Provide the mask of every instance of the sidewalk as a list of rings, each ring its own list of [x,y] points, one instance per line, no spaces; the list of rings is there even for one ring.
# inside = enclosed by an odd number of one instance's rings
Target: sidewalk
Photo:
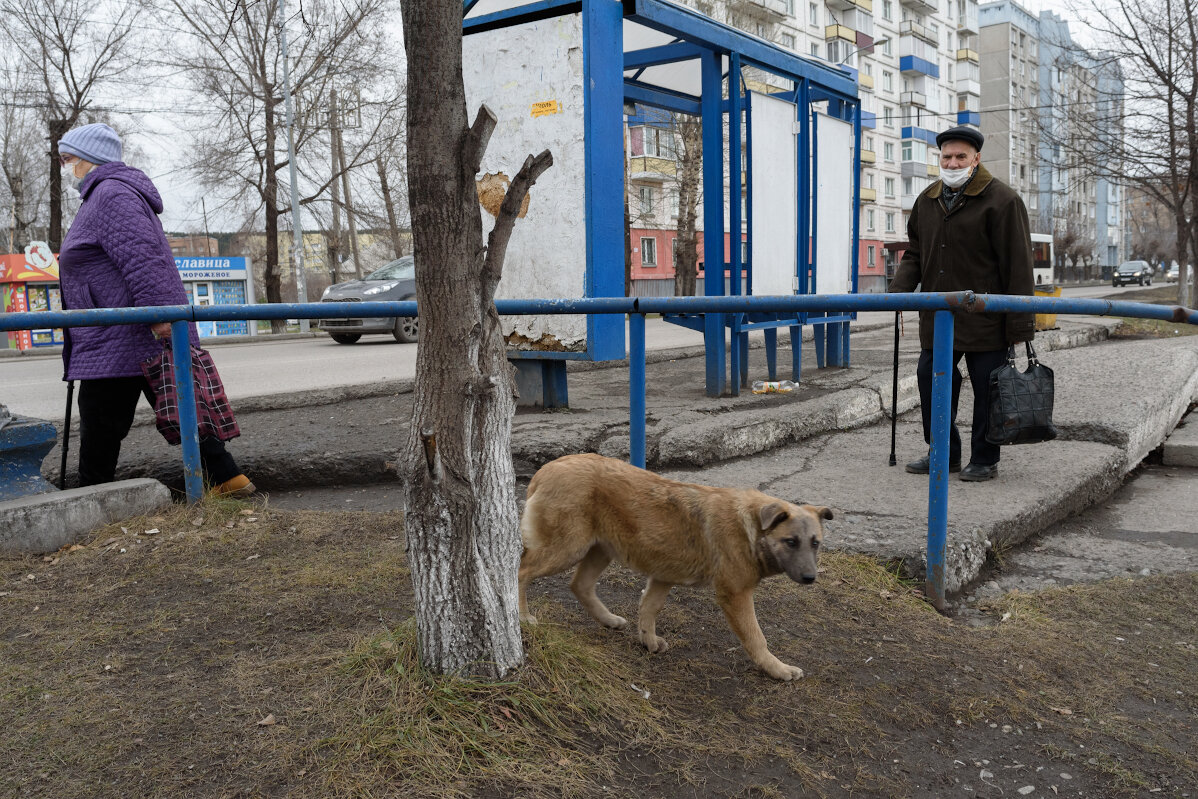
[[[892,325],[879,318],[854,325],[851,368],[816,370],[811,344],[804,344],[804,370],[799,388],[791,394],[706,398],[701,347],[651,353],[648,369],[648,465],[670,477],[709,484],[749,485],[784,498],[830,505],[840,512],[828,531],[828,544],[900,563],[913,576],[921,575],[926,534],[927,478],[906,474],[901,465],[926,451],[919,427],[914,372],[919,347],[914,313],[907,313],[900,348],[898,467],[888,467]],[[1198,338],[1117,342],[1105,341],[1114,321],[1095,318],[1061,318],[1061,329],[1037,335],[1037,349],[1057,375],[1056,421],[1063,437],[1049,444],[1005,449],[999,479],[983,484],[950,483],[948,591],[956,591],[976,577],[990,550],[1007,548],[1111,494],[1126,474],[1165,438],[1198,395]],[[306,394],[241,401],[236,404],[243,435],[229,445],[240,465],[262,490],[394,481],[393,461],[406,438],[412,398],[410,385],[399,382],[320,397]],[[518,475],[525,480],[542,464],[563,454],[590,451],[625,459],[628,453],[628,374],[626,365],[571,364],[569,411],[520,410],[513,423],[513,454]],[[153,477],[174,486],[180,485],[181,451],[167,446],[151,425],[131,431],[118,477]],[[756,345],[749,354],[750,381],[766,377],[764,349]],[[778,363],[783,378],[791,359],[780,335]],[[966,380],[961,401],[965,421],[972,401]],[[44,461],[53,478],[58,464],[57,449]]]

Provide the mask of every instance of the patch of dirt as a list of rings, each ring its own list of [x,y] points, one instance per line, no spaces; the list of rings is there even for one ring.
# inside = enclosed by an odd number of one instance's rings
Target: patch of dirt
[[[507,681],[489,685],[426,674],[416,658],[401,513],[289,512],[258,504],[208,502],[102,529],[87,546],[45,558],[0,558],[0,795],[19,797],[619,796],[832,797],[1191,796],[1198,779],[1194,669],[1198,654],[1197,577],[1187,573],[1008,596],[984,611],[1003,621],[977,628],[939,616],[908,586],[870,560],[836,553],[825,554],[820,581],[808,588],[774,577],[758,590],[757,612],[773,652],[808,673],[790,685],[769,680],[753,667],[706,589],[674,589],[658,624],[671,649],[649,656],[630,631],[603,630],[587,617],[568,590],[568,574],[534,582],[529,599],[542,623],[525,631],[529,663]],[[599,590],[614,612],[633,616],[643,580],[627,570],[611,570]]]

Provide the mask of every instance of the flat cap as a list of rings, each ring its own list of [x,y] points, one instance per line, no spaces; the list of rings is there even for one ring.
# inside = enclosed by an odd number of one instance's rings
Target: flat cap
[[[979,130],[971,126],[961,125],[946,130],[938,134],[936,138],[936,143],[938,147],[943,147],[945,142],[955,140],[963,141],[971,145],[980,152],[984,142],[984,137]]]

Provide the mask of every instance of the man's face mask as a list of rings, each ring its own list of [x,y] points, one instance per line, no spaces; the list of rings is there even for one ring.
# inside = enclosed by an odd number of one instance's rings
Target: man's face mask
[[[967,167],[956,169],[948,169],[942,168],[940,174],[941,180],[950,188],[958,188],[966,183],[973,171],[973,167]]]

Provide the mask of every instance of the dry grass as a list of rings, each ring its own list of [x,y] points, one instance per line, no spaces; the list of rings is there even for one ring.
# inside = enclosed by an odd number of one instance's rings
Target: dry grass
[[[865,558],[828,553],[819,583],[808,588],[775,578],[758,590],[758,615],[774,653],[808,672],[797,684],[776,684],[753,669],[706,590],[675,589],[658,625],[672,647],[664,656],[645,654],[632,633],[603,630],[585,617],[560,577],[534,583],[534,609],[543,623],[525,631],[528,664],[504,682],[488,683],[429,675],[418,664],[399,514],[287,513],[236,502],[207,503],[101,530],[89,546],[48,559],[0,558],[0,790],[0,795],[45,797],[410,796],[925,796],[953,790],[954,764],[982,751],[1067,767],[1090,796],[1119,797],[1198,783],[1192,688],[1195,666],[1194,575],[1159,577],[1008,596],[993,608],[996,625],[976,630],[937,615],[896,573]],[[618,570],[600,585],[615,612],[633,613],[642,581]],[[991,725],[1012,724],[1026,734],[1004,735]]]

